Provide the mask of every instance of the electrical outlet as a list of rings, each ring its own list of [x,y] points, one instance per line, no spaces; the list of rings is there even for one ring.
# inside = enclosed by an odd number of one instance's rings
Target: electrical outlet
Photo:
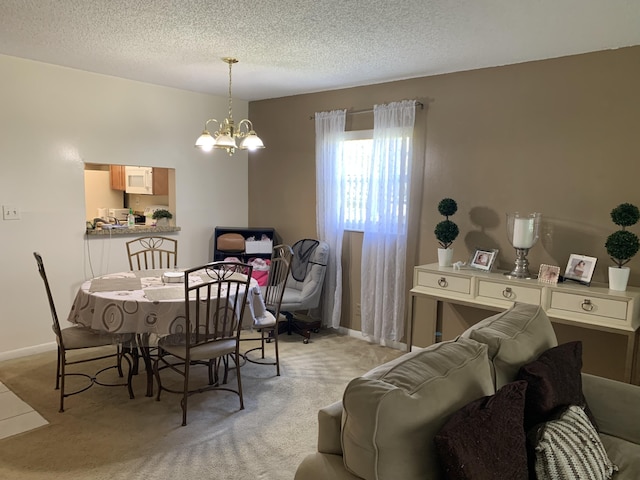
[[[19,220],[20,218],[20,211],[18,207],[9,205],[4,205],[2,206],[3,216],[3,220]]]

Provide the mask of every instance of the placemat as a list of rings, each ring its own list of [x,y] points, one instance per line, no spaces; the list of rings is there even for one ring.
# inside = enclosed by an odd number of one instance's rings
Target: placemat
[[[162,277],[163,273],[169,269],[157,269],[153,270],[149,269],[151,270],[143,270],[135,271],[131,272],[138,278],[157,277]]]
[[[96,278],[91,280],[91,284],[89,290],[91,292],[100,292],[123,291],[141,290],[141,280],[138,278]]]
[[[177,299],[184,298],[185,293],[184,286],[177,286],[173,287],[151,288],[144,290],[145,297],[150,301],[173,300]]]

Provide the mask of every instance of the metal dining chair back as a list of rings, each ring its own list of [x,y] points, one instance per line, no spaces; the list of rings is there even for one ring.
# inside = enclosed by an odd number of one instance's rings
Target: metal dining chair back
[[[141,270],[154,269],[173,268],[177,268],[177,240],[171,238],[156,236],[150,236],[148,237],[141,237],[127,242],[126,245],[130,268],[132,270]]]
[[[253,327],[259,330],[260,336],[244,336],[240,341],[260,341],[260,345],[246,351],[242,354],[248,362],[276,366],[276,375],[280,376],[280,369],[278,339],[279,322],[287,320],[280,313],[280,308],[291,266],[293,251],[289,245],[274,245],[270,264],[267,285],[261,288],[261,293],[256,292],[251,294],[261,295],[264,303],[264,315],[257,315],[254,321]],[[273,342],[275,357],[273,361],[265,358],[265,344],[269,342]],[[256,359],[252,352],[260,351],[260,357]]]
[[[60,402],[59,411],[64,412],[64,398],[83,392],[95,384],[106,386],[127,386],[130,398],[134,398],[132,387],[132,362],[128,353],[123,350],[123,344],[129,347],[134,338],[132,334],[111,334],[107,332],[99,332],[80,326],[61,328],[57,314],[52,293],[43,262],[42,256],[38,253],[34,252],[38,270],[43,281],[47,295],[53,323],[53,328],[57,341],[56,389],[60,389]],[[116,364],[100,369],[94,374],[67,371],[67,366],[106,359],[112,357],[116,359]],[[123,357],[128,364],[127,382],[111,383],[105,383],[97,378],[102,373],[111,369],[117,369],[119,376],[123,378],[122,363]],[[88,380],[88,384],[69,393],[65,388],[65,381],[67,376],[82,376]],[[93,355],[85,356],[76,360],[68,360],[67,352],[73,350],[82,350],[90,353],[94,349]],[[99,347],[113,346],[111,351],[106,354],[104,349]]]
[[[244,409],[240,369],[239,340],[245,308],[248,298],[252,267],[245,263],[220,261],[188,269],[184,273],[185,313],[184,324],[176,324],[172,327],[175,331],[161,338],[158,342],[158,355],[153,367],[158,385],[157,401],[164,391],[182,394],[182,426],[187,424],[188,398],[190,394],[213,390],[224,390],[236,393],[239,397],[240,409]],[[197,365],[208,366],[208,385],[189,389],[190,370]],[[165,369],[169,369],[183,376],[184,380],[181,391],[162,384],[160,372]],[[230,358],[235,364],[237,388],[233,388],[228,385],[229,363]],[[224,365],[224,377],[221,382],[219,376],[219,367]]]

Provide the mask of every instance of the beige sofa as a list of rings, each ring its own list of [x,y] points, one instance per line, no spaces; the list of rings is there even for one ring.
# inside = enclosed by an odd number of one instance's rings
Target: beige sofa
[[[468,330],[456,340],[439,343],[427,348],[409,353],[376,368],[349,383],[344,392],[343,399],[320,410],[318,414],[318,451],[307,456],[297,469],[294,480],[418,480],[445,478],[434,445],[434,437],[452,414],[468,403],[481,397],[494,394],[500,387],[514,380],[520,367],[538,358],[541,353],[558,344],[551,323],[541,308],[517,303],[512,309],[488,318]],[[582,391],[599,428],[599,434],[609,457],[619,468],[613,480],[640,479],[640,387],[582,373]]]

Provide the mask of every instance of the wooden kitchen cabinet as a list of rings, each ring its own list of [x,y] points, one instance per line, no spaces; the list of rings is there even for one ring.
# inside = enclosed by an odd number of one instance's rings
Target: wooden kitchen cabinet
[[[153,195],[169,195],[169,168],[158,168],[154,167],[153,170],[152,180],[153,184]]]
[[[111,189],[116,190],[125,191],[126,187],[125,166],[121,165],[109,165],[110,173],[110,185]]]

